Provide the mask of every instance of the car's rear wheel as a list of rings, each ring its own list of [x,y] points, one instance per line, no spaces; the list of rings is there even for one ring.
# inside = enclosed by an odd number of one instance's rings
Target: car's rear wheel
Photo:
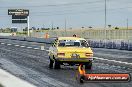
[[[49,68],[53,68],[53,62],[54,64],[53,60],[50,59]]]
[[[59,62],[55,60],[54,63],[54,69],[60,69],[61,67],[60,68],[60,63]]]
[[[91,69],[92,67],[92,61],[89,61],[89,62],[85,64],[85,69]]]

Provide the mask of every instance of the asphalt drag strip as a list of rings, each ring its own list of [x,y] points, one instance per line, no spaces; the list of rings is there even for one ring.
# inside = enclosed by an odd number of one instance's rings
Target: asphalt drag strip
[[[48,57],[48,53],[45,49],[44,51],[32,49],[28,49],[24,47],[19,47],[3,45],[0,45],[0,67],[6,70],[12,74],[33,84],[37,86],[38,87],[67,87],[65,86],[74,87],[92,87],[90,86],[97,87],[131,87],[132,83],[132,82],[126,83],[93,83],[79,84],[76,80],[76,75],[77,71],[78,71],[76,66],[62,66],[62,69],[58,70],[50,69],[48,67],[49,61]],[[87,70],[87,73],[125,73],[131,73],[132,71],[121,66],[118,66],[114,64],[108,64],[100,62],[100,59],[97,63],[97,61],[94,61],[92,70]],[[46,46],[47,49],[50,46]]]

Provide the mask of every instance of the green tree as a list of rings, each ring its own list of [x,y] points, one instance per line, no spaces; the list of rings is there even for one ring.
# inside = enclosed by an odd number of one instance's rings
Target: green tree
[[[115,29],[120,29],[117,27],[115,27]]]

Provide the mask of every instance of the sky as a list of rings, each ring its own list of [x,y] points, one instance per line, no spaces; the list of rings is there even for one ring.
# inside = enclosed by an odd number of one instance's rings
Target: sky
[[[30,13],[29,12],[30,23],[30,27],[39,27],[39,28],[43,27],[47,28],[50,27],[51,29],[52,25],[55,27],[65,28],[65,23],[67,28],[74,28],[89,27],[89,26],[96,27],[104,27],[105,25],[105,0],[0,0],[0,28],[13,27],[20,27],[22,28],[27,26],[27,24],[12,24],[11,21],[11,17],[12,16],[8,15],[8,9],[29,9]],[[107,25],[112,25],[113,27],[117,26],[126,27],[127,25],[127,18],[129,26],[132,26],[132,2],[131,0],[106,0],[106,3]]]

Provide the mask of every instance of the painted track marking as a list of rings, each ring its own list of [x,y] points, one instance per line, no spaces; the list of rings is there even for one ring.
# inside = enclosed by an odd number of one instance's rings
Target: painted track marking
[[[33,48],[36,49],[40,49],[38,48]]]
[[[9,46],[13,44],[7,44]]]
[[[108,61],[118,63],[123,64],[132,65],[132,63],[125,62],[113,60],[111,60],[103,58],[93,57],[96,59]]]
[[[1,43],[2,45],[6,43]]]
[[[29,48],[33,48],[31,47],[26,47]]]
[[[26,47],[24,46],[19,46],[22,47]]]
[[[21,46],[19,45],[14,45],[17,46]]]

